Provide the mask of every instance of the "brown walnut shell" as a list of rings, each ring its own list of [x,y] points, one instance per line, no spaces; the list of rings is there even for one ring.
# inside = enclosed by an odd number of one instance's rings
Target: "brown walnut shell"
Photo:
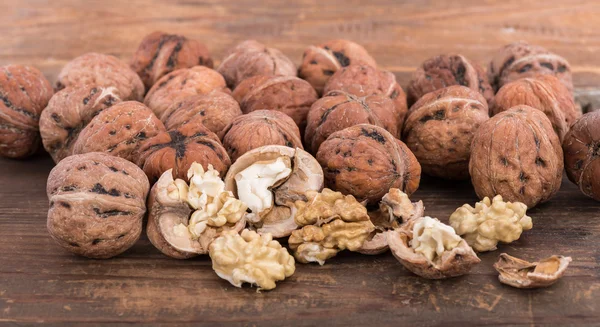
[[[517,288],[526,289],[545,287],[555,284],[564,274],[573,258],[555,255],[543,259],[538,262],[530,262],[502,253],[497,262],[493,265],[499,274],[498,278],[501,283]]]
[[[563,171],[563,153],[558,136],[554,133],[550,120],[541,111],[524,105],[520,105],[498,114],[481,125],[472,141],[471,154],[469,169],[473,186],[480,199],[487,197],[491,198],[501,194],[505,201],[524,203],[531,208],[550,199],[560,189]]]
[[[426,94],[417,101],[411,108],[404,126],[403,137],[407,145],[418,159],[424,173],[432,176],[455,180],[468,179],[469,175],[468,167],[471,150],[470,146],[475,133],[481,124],[489,119],[487,103],[483,96],[478,92],[467,87],[455,85]]]

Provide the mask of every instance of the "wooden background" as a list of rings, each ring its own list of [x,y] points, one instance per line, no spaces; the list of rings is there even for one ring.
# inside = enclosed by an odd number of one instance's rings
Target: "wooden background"
[[[213,274],[208,257],[180,261],[164,257],[143,237],[131,250],[116,258],[104,261],[79,258],[64,252],[49,238],[45,226],[47,203],[44,183],[53,163],[46,154],[23,161],[0,160],[0,324],[46,322],[61,326],[136,321],[159,324],[232,325],[365,325],[526,324],[600,324],[600,203],[584,197],[567,179],[554,200],[531,211],[535,226],[517,242],[480,256],[483,261],[468,276],[442,281],[426,281],[407,272],[389,253],[372,257],[343,253],[323,266],[298,264],[297,272],[271,292],[256,293],[252,288],[237,289]],[[181,34],[205,41],[217,62],[226,49],[242,39],[253,38],[280,49],[298,63],[305,47],[332,38],[347,38],[363,44],[384,68],[393,71],[404,86],[418,63],[440,53],[457,52],[486,65],[493,52],[504,44],[521,39],[540,44],[567,58],[572,64],[577,98],[586,109],[600,108],[600,31],[597,25],[600,9],[599,1],[363,1],[334,2],[322,1],[204,1],[38,1],[4,0],[0,4],[0,65],[15,63],[30,64],[40,68],[53,83],[62,66],[76,56],[91,51],[111,53],[127,61],[143,36],[156,29]],[[501,251],[531,260],[553,254],[571,255],[574,260],[564,279],[550,289],[518,290],[499,284],[492,265]],[[426,179],[413,199],[424,199],[427,214],[446,220],[457,206],[477,200],[469,183],[452,183]]]

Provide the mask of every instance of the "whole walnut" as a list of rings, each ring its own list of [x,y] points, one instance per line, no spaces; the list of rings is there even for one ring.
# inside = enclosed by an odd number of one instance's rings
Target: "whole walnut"
[[[165,131],[165,127],[149,108],[138,102],[132,101],[122,102],[104,110],[94,117],[90,122],[80,133],[73,147],[73,154],[79,154],[93,152],[104,152],[108,154],[126,159],[133,162],[137,162],[140,154],[140,147],[143,141]]]
[[[241,82],[235,89],[233,93],[234,98],[240,103],[241,108],[244,113],[248,113],[253,111],[266,109],[279,111],[291,117],[299,127],[301,131],[304,131],[306,124],[306,117],[311,106],[318,98],[317,93],[308,82],[294,76],[269,76],[262,75],[249,78]]]
[[[138,239],[142,229],[142,221],[146,211],[145,205],[150,186],[148,181],[142,170],[126,160],[101,153],[87,153],[87,154],[69,156],[56,165],[49,174],[47,185],[47,192],[49,203],[47,226],[49,233],[58,244],[70,252],[90,258],[110,258],[128,250]]]
[[[569,91],[557,78],[552,75],[542,75],[534,78],[522,78],[506,84],[500,88],[494,99],[490,104],[491,113],[494,115],[500,112],[505,111],[517,105],[526,105],[543,111],[548,117],[552,123],[554,130],[562,141],[565,135],[577,118],[581,116],[581,112],[576,107],[572,95]]]
[[[573,87],[571,69],[568,61],[564,58],[540,46],[530,44],[523,41],[519,41],[505,46],[499,51],[495,55],[490,63],[488,71],[488,77],[495,90],[500,89],[503,85],[521,78],[532,77],[549,74],[556,76],[571,93],[573,92]]]
[[[203,66],[195,66],[195,67],[176,70],[160,78],[147,93],[144,102],[159,118],[166,112],[172,104],[193,95],[210,93],[214,90],[220,90],[228,93],[229,91],[226,86],[223,77],[216,71]]]
[[[440,55],[429,59],[422,63],[420,67],[414,72],[411,80],[407,88],[408,105],[410,106],[416,102],[419,98],[428,93],[439,89],[454,85],[460,85],[468,87],[481,93],[488,102],[493,99],[494,92],[482,67],[477,64],[472,62],[462,55]]]
[[[294,63],[280,51],[274,48],[269,48],[257,41],[253,40],[246,40],[229,49],[220,65],[217,69],[223,76],[227,82],[228,86],[233,89],[242,81],[248,78],[259,75],[266,75],[271,76],[275,75],[296,76],[296,67]]]
[[[50,154],[56,163],[73,154],[73,146],[83,128],[97,115],[103,110],[121,102],[117,89],[113,87],[83,86],[81,87],[70,86],[56,93],[50,100],[46,108],[41,114],[40,123],[40,131],[44,147]]]
[[[52,96],[53,92],[51,84],[38,69],[30,66],[16,65],[9,65],[0,68],[0,157],[21,158],[32,155],[38,150],[40,142],[39,131],[39,123],[40,115]]]
[[[309,112],[307,122],[307,126],[305,134],[305,143],[310,152],[316,153],[322,143],[333,133],[358,124],[370,124],[385,128],[388,131],[395,137],[399,138],[403,122],[403,114],[399,113],[393,102],[389,97],[379,94],[375,94],[364,97],[359,97],[340,91],[332,91],[314,103]]]
[[[146,88],[150,89],[155,82],[163,76],[177,69],[188,68],[198,65],[213,68],[213,61],[206,46],[202,43],[193,39],[189,39],[184,36],[156,31],[145,36],[138,48],[134,54],[130,66],[141,78]]]
[[[563,143],[563,147],[565,159],[565,166],[567,174],[570,180],[579,186],[582,192],[600,202],[600,111],[594,111],[584,115],[578,119],[567,134]]]
[[[551,198],[559,189],[561,185],[563,169],[563,153],[558,136],[554,133],[550,120],[539,110],[524,105],[520,105],[500,113],[481,125],[472,141],[471,154],[469,169],[473,186],[480,199],[501,195],[505,201],[524,203],[530,208]]]
[[[298,76],[303,79],[309,82],[319,94],[324,94],[324,87],[331,76],[340,69],[354,63],[362,63],[369,66],[376,67],[377,65],[375,59],[360,45],[348,40],[338,39],[336,40],[331,40],[320,45],[308,47],[303,54],[302,63],[298,71]]]
[[[420,182],[421,168],[417,160],[408,147],[383,128],[366,124],[359,124],[331,134],[321,145],[317,153],[316,157],[323,168],[325,179],[325,186],[337,191],[355,196],[358,201],[366,201],[370,204],[377,204],[390,188],[397,188],[409,195],[417,190]]]
[[[233,120],[232,124],[226,129],[223,138],[223,143],[232,161],[236,161],[240,156],[253,149],[268,145],[282,145],[290,147],[303,149],[300,132],[297,126],[290,117],[280,112],[271,110],[258,110],[247,114],[239,116]]]
[[[424,173],[433,176],[457,180],[469,178],[468,166],[470,155],[470,146],[475,133],[481,124],[489,119],[487,102],[479,92],[464,86],[454,85],[424,95],[411,107],[404,125],[403,138],[420,163]]]
[[[70,86],[92,85],[102,87],[115,87],[118,91],[120,98],[125,101],[129,100],[142,101],[144,98],[145,90],[143,82],[137,74],[124,62],[113,56],[99,53],[88,53],[74,59],[65,65],[59,74],[55,89],[57,91]]]
[[[177,102],[173,103],[160,117],[168,130],[176,129],[185,124],[191,123],[196,124],[202,124],[222,139],[226,128],[235,118],[243,114],[238,103],[232,96],[227,93],[218,90],[214,90],[206,94],[200,94],[187,97]]]

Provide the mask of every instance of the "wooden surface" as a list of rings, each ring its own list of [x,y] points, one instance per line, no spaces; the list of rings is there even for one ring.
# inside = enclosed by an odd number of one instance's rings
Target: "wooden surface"
[[[46,322],[61,326],[118,322],[133,322],[208,325],[389,325],[504,324],[543,325],[600,324],[600,203],[586,198],[566,179],[559,194],[548,203],[531,211],[535,226],[517,242],[480,256],[483,261],[468,276],[442,281],[426,281],[407,272],[389,253],[372,257],[343,253],[323,266],[298,264],[296,273],[271,292],[256,293],[252,288],[236,289],[213,274],[208,257],[180,261],[164,257],[143,237],[133,248],[117,258],[102,261],[79,258],[64,252],[48,236],[45,225],[47,206],[44,183],[53,163],[46,154],[23,161],[0,160],[0,324]],[[226,48],[245,38],[254,38],[281,49],[298,63],[304,47],[332,38],[345,37],[364,44],[381,66],[394,72],[404,86],[418,63],[431,56],[446,52],[459,52],[485,65],[495,50],[510,41],[525,40],[542,45],[566,57],[572,64],[577,97],[589,109],[600,103],[600,32],[596,23],[600,8],[598,1],[461,1],[452,5],[437,1],[358,1],[339,3],[320,1],[290,1],[283,7],[276,1],[241,1],[236,3],[177,1],[29,1],[7,0],[0,2],[0,64],[19,63],[36,65],[53,81],[61,67],[73,57],[91,51],[110,53],[127,60],[145,34],[157,29],[186,35],[206,42],[217,62]],[[499,284],[492,265],[501,251],[530,260],[554,254],[571,255],[574,260],[565,277],[553,287],[539,290],[518,290]],[[457,206],[477,201],[470,185],[425,179],[413,198],[424,200],[427,214],[446,220]]]

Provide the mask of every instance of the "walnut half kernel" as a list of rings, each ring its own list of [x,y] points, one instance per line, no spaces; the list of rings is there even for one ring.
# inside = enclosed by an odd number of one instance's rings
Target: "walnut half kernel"
[[[521,259],[502,253],[499,257],[498,261],[494,264],[494,268],[499,272],[499,279],[501,283],[518,288],[536,288],[549,286],[557,282],[563,275],[572,259],[571,257],[567,257],[554,255],[548,258],[543,259],[538,262],[531,263]]]

